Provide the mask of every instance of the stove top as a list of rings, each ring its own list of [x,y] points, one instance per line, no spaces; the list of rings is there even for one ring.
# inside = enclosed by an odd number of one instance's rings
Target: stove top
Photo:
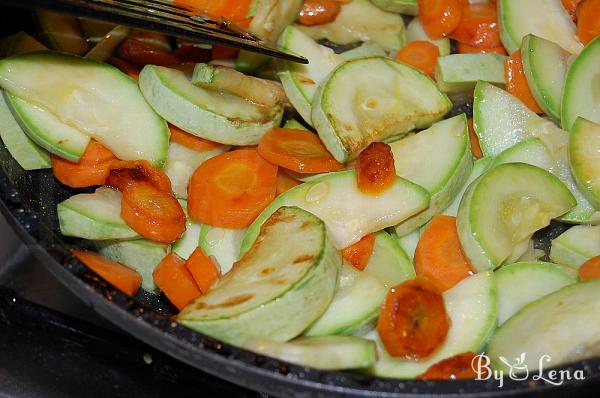
[[[26,246],[22,244],[0,215],[0,397],[21,398],[128,397],[154,397],[175,396],[179,398],[192,397],[231,397],[264,398],[268,396],[236,386],[184,364],[132,338],[98,315],[64,287],[40,264],[31,256]]]

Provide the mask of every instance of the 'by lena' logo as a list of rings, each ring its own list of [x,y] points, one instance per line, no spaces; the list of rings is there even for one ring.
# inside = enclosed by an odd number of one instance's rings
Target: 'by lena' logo
[[[542,355],[539,359],[535,373],[530,371],[527,359],[527,353],[523,353],[519,356],[511,360],[501,356],[498,358],[508,370],[508,374],[503,370],[492,369],[490,358],[483,354],[475,356],[472,361],[472,367],[477,375],[476,380],[486,380],[493,379],[498,382],[498,388],[504,387],[504,378],[507,377],[512,380],[523,381],[530,378],[536,381],[540,380],[553,385],[558,386],[569,380],[584,380],[585,376],[582,369],[573,371],[567,370],[550,370],[544,374],[544,366],[551,361],[551,355]]]

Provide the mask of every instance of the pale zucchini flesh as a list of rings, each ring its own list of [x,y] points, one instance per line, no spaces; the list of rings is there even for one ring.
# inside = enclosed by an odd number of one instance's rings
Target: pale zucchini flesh
[[[492,162],[492,159],[488,157],[484,157],[473,162],[473,167],[471,173],[469,177],[455,198],[451,205],[446,208],[442,214],[451,216],[456,217],[458,213],[459,206],[465,193],[469,186],[489,168]],[[414,247],[413,252],[414,254]]]
[[[504,86],[504,61],[506,57],[502,55],[493,53],[482,53],[480,54],[454,54],[438,57],[435,74],[437,83],[441,91],[448,94],[471,93],[478,81],[483,81]]]
[[[166,159],[168,147],[169,131],[166,123],[152,109],[144,99],[135,81],[116,68],[110,65],[63,54],[48,52],[38,52],[9,57],[0,61],[0,86],[12,94],[53,114],[61,122],[95,139],[108,148],[121,160],[147,160],[157,167],[162,167]]]
[[[207,224],[203,224],[199,236],[199,245],[208,256],[213,256],[220,268],[222,274],[229,272],[240,257],[240,248],[243,240],[246,233],[246,229],[229,229],[211,226]]]
[[[406,35],[407,43],[414,41],[428,41],[434,44],[438,47],[440,52],[440,56],[446,56],[451,53],[451,49],[450,40],[447,36],[440,39],[433,39],[427,35],[421,23],[419,18],[413,18],[408,24],[406,28]]]
[[[378,231],[376,234],[374,247],[366,266],[363,271],[374,276],[387,287],[391,287],[403,282],[416,276],[414,268],[410,259],[405,251],[390,234],[384,231]]]
[[[418,12],[418,0],[370,0],[373,4],[385,11],[415,16]]]
[[[334,246],[338,249],[343,249],[358,241],[366,234],[378,231],[396,224],[426,208],[429,203],[429,195],[424,188],[398,177],[396,181],[389,189],[377,196],[362,193],[357,189],[356,176],[354,170],[348,170],[335,173],[331,173],[302,184],[286,192],[278,197],[262,212],[248,229],[241,248],[241,253],[245,253],[256,239],[259,233],[261,226],[269,216],[282,206],[297,206],[315,215],[324,221]]]
[[[474,182],[467,191],[459,207],[457,222],[459,237],[465,254],[469,259],[474,269],[480,271],[496,268],[508,259],[518,244],[529,239],[534,232],[548,225],[552,219],[562,215],[576,205],[576,200],[567,188],[556,176],[538,167],[523,163],[506,163],[491,169]]]
[[[445,94],[441,93],[433,81],[412,67],[385,57],[371,57],[347,61],[335,69],[319,89],[315,97],[312,109],[312,122],[325,146],[338,161],[345,162],[354,158],[373,141],[379,141],[392,136],[405,134],[416,128],[426,128],[444,116],[451,109],[451,103]]]
[[[566,286],[577,282],[577,274],[571,270],[565,268],[555,264],[543,262],[520,262],[504,266],[494,274],[494,278],[496,285],[498,309],[498,325],[501,325],[526,305],[542,297],[552,293]]]
[[[508,372],[510,364],[514,364],[515,359],[522,358],[521,367],[536,372],[541,364],[546,368],[556,367],[563,364],[597,356],[599,351],[600,343],[600,301],[597,296],[600,289],[600,279],[595,279],[587,282],[572,284],[527,305],[495,331],[488,346],[487,353],[490,358],[494,369]]]
[[[527,163],[549,171],[553,170],[556,166],[556,162],[552,155],[541,139],[534,137],[525,140],[507,149],[494,158],[490,166],[490,168],[506,163]]]
[[[402,360],[391,357],[385,350],[376,332],[366,336],[376,340],[378,352],[378,361],[367,372],[379,377],[410,379],[417,377],[424,372],[432,365],[442,360],[458,354],[470,351],[475,353],[480,352],[496,324],[496,295],[492,272],[485,272],[468,277],[449,290],[443,293],[444,301],[451,325],[445,341],[434,354],[422,361],[416,361]]]
[[[349,60],[363,57],[380,56],[387,56],[385,50],[379,44],[372,42],[366,42],[355,48],[345,51],[339,54],[347,60]]]
[[[596,209],[600,209],[600,124],[592,122],[583,118],[578,118],[571,129],[569,138],[569,155],[570,169],[578,187],[585,197]]]
[[[321,337],[305,337],[296,339],[290,342],[280,342],[258,337],[252,337],[246,340],[243,347],[249,350],[303,366],[319,369],[328,370],[355,369],[364,368],[373,365],[377,358],[376,345],[371,341],[363,338],[350,336],[323,336]]]
[[[177,317],[179,323],[232,344],[240,345],[251,336],[264,337],[279,341],[287,341],[297,336],[325,312],[334,295],[341,261],[340,253],[332,245],[323,222],[308,212],[295,207],[283,207],[273,214],[261,229],[261,233],[253,247],[235,264],[234,268],[215,284],[209,292],[187,305]]]
[[[591,258],[600,255],[600,226],[575,225],[551,241],[551,248],[549,256],[552,261],[558,264],[566,265],[574,268],[578,268],[584,263]]]
[[[145,98],[155,111],[168,121],[187,132],[205,139],[229,145],[255,145],[266,132],[280,124],[283,111],[282,105],[267,107],[255,104],[243,98],[231,94],[207,90],[193,85],[183,72],[173,69],[151,65],[147,65],[141,71],[139,81],[140,88]]]
[[[187,201],[179,199],[179,202],[186,216],[186,229],[182,236],[175,242],[171,246],[172,251],[180,257],[187,260],[190,256],[199,245],[199,239],[202,225],[191,219],[188,212]]]

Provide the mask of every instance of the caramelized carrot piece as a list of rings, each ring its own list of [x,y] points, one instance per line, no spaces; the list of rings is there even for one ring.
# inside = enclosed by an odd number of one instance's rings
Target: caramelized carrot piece
[[[105,183],[111,187],[123,191],[127,186],[136,182],[147,182],[153,185],[158,189],[167,193],[172,193],[171,182],[164,172],[155,168],[147,160],[139,160],[135,161],[112,161],[110,168],[110,173]]]
[[[395,58],[397,60],[412,66],[432,78],[434,77],[436,67],[437,59],[440,55],[439,47],[429,41],[413,41],[404,46],[397,54]]]
[[[543,113],[542,109],[540,108],[532,94],[527,82],[522,61],[521,51],[519,50],[505,60],[504,64],[505,70],[505,78],[506,90],[513,95],[518,98],[533,111],[537,113]]]
[[[277,184],[276,197],[300,184],[300,182],[281,170],[279,170],[277,176]]]
[[[119,57],[136,65],[142,67],[148,64],[163,66],[174,66],[180,64],[180,60],[169,53],[133,38],[127,38],[121,45],[118,50]]]
[[[295,129],[276,128],[270,131],[263,136],[258,147],[258,151],[261,156],[272,163],[292,171],[305,174],[331,172],[343,169],[344,165],[336,161],[323,144],[317,135],[307,131]]]
[[[115,262],[97,253],[86,251],[77,250],[73,249],[72,252],[80,261],[91,269],[104,279],[129,296],[134,296],[138,291],[142,282],[142,276],[135,271],[117,262]]]
[[[135,65],[134,65],[129,62],[117,57],[110,57],[107,62],[116,67],[126,74],[133,78],[133,79],[138,80],[141,69]]]
[[[462,54],[473,53],[497,53],[503,55],[507,55],[506,49],[502,45],[497,47],[489,48],[470,46],[466,44],[458,42],[457,47],[457,52]]]
[[[204,252],[200,247],[197,247],[186,262],[186,266],[198,286],[201,293],[206,294],[210,288],[221,276],[220,269]]]
[[[419,17],[425,31],[431,38],[438,39],[448,35],[457,28],[461,20],[463,6],[460,0],[419,0],[418,5]]]
[[[170,140],[184,146],[188,148],[199,152],[203,152],[219,148],[225,145],[215,142],[211,141],[198,137],[186,132],[179,128],[173,125],[169,124],[170,134]]]
[[[62,183],[73,188],[80,188],[104,184],[109,174],[112,162],[118,160],[108,149],[97,142],[93,140],[87,146],[78,163],[71,162],[54,155],[52,155],[52,166],[54,176]]]
[[[189,303],[201,295],[201,293],[192,276],[186,267],[185,261],[174,253],[169,253],[158,265],[153,272],[153,278],[155,283],[174,306],[181,310]]]
[[[405,359],[418,360],[430,356],[445,340],[450,326],[443,298],[440,292],[432,283],[421,277],[404,282],[390,289],[383,304],[377,326],[377,331],[387,351],[391,356]]]
[[[417,274],[426,278],[430,281],[441,291],[446,291],[468,276],[473,274],[470,263],[463,253],[458,236],[455,217],[443,215],[435,215],[420,238],[415,251],[414,260],[415,270]]]
[[[576,12],[577,18],[577,32],[579,37],[583,44],[587,44],[600,35],[600,0],[584,0],[578,7]]]
[[[576,14],[577,8],[579,4],[582,0],[561,0],[562,4],[565,9],[569,14],[574,21],[576,20]]]
[[[461,380],[474,379],[478,377],[486,377],[486,375],[478,375],[475,370],[476,363],[478,355],[472,352],[466,352],[451,357],[434,364],[430,367],[423,374],[418,377],[419,380]]]
[[[376,195],[383,192],[393,185],[396,179],[396,174],[393,155],[390,145],[380,142],[374,142],[361,152],[355,164],[358,188],[361,192]]]
[[[360,270],[364,270],[373,251],[374,246],[376,238],[374,232],[366,235],[360,240],[352,245],[342,250],[342,257],[356,268]]]
[[[191,217],[200,222],[224,228],[240,229],[249,226],[265,207],[274,199],[277,188],[277,175],[278,167],[264,160],[255,149],[240,149],[222,154],[209,159],[197,168],[190,181],[189,186],[188,206]]]
[[[600,255],[592,258],[587,261],[580,267],[578,271],[579,275],[581,281],[585,281],[593,279],[600,278]]]
[[[477,135],[474,130],[473,123],[473,119],[469,117],[467,121],[470,140],[470,143],[471,151],[474,157],[478,159],[482,158],[483,154],[482,150],[480,146],[479,139]]]
[[[448,36],[461,43],[476,47],[491,48],[502,47],[497,19],[497,7],[490,3],[474,3],[476,4],[467,3],[462,12],[462,18],[457,28]]]
[[[340,3],[334,0],[305,0],[298,19],[298,22],[303,25],[309,26],[329,23],[334,21],[341,10],[341,6]]]

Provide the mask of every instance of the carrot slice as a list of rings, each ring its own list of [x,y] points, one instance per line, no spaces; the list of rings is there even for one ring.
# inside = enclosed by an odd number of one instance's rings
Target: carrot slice
[[[440,55],[439,47],[429,41],[413,41],[404,46],[396,55],[396,60],[397,60],[412,66],[426,74],[432,78],[434,77],[436,67],[437,59]]]
[[[342,257],[356,268],[360,270],[364,270],[373,251],[374,246],[375,242],[375,233],[371,233],[364,236],[361,240],[342,250]]]
[[[579,275],[581,281],[585,281],[593,279],[600,278],[600,255],[592,258],[587,261],[580,267],[578,271]]]
[[[73,188],[80,188],[104,184],[110,172],[112,162],[118,160],[111,151],[97,142],[93,140],[87,146],[78,163],[71,162],[54,155],[52,155],[52,166],[54,176],[62,183]]]
[[[476,379],[478,376],[482,378],[486,377],[487,374],[478,375],[474,368],[475,367],[479,356],[472,352],[466,352],[451,357],[434,364],[418,377],[419,380],[459,380]]]
[[[222,17],[234,21],[243,20],[249,12],[254,0],[175,0],[173,4],[187,8],[194,13],[198,15],[206,15],[214,19],[218,19]]]
[[[355,166],[358,187],[361,192],[375,195],[383,192],[393,185],[396,179],[396,174],[393,155],[390,145],[380,142],[374,142],[361,152],[356,161]]]
[[[186,266],[200,290],[202,294],[206,294],[210,288],[221,276],[220,269],[204,252],[200,247],[197,247],[186,262]]]
[[[193,300],[202,295],[192,276],[186,267],[185,261],[174,253],[169,253],[158,265],[153,272],[153,278],[155,283],[160,289],[172,304],[180,310]]]
[[[116,67],[126,74],[133,78],[138,81],[140,72],[140,68],[133,64],[120,58],[116,57],[110,57],[107,62]]]
[[[110,166],[110,172],[109,176],[106,180],[106,185],[122,191],[129,185],[138,182],[146,182],[154,185],[157,189],[167,193],[172,193],[171,183],[167,175],[162,171],[155,168],[146,160],[139,160],[135,161],[113,161]]]
[[[471,46],[489,48],[496,48],[502,46],[497,19],[497,7],[490,3],[478,3],[474,4],[468,3],[462,10],[462,18],[458,26],[449,36],[451,38],[457,41]]]
[[[225,145],[215,142],[211,141],[192,135],[173,125],[169,123],[170,135],[170,140],[184,146],[188,148],[199,152],[203,152],[219,148]]]
[[[132,38],[127,38],[121,45],[118,50],[119,57],[136,65],[142,67],[148,64],[163,66],[174,66],[182,63],[179,59],[168,53],[162,50]]]
[[[508,55],[505,49],[502,45],[497,47],[488,48],[472,46],[459,42],[457,45],[457,49],[458,53],[464,54],[471,53],[497,53],[503,55]]]
[[[344,165],[336,161],[333,157],[327,150],[317,135],[307,131],[295,129],[275,128],[264,135],[261,140],[258,147],[258,151],[261,156],[270,162],[292,171],[305,174],[335,171],[343,169]]]
[[[449,328],[449,322],[443,298],[440,292],[432,283],[421,277],[401,283],[390,289],[383,304],[377,326],[378,333],[387,351],[391,356],[414,360],[422,359],[429,356],[445,341]]]
[[[414,260],[415,270],[418,275],[425,277],[430,281],[441,291],[446,291],[468,276],[472,274],[470,263],[463,253],[458,236],[455,217],[443,215],[435,215],[419,240],[415,251]]]
[[[473,123],[473,119],[469,117],[467,121],[470,140],[470,144],[471,150],[472,153],[475,158],[479,159],[483,157],[483,153],[479,142],[479,139],[474,130]]]
[[[72,249],[72,252],[79,260],[95,272],[101,277],[113,285],[118,289],[130,296],[134,296],[138,291],[142,282],[142,276],[135,271],[117,262],[112,261],[105,257],[97,253]]]
[[[579,37],[583,44],[587,44],[600,34],[600,0],[584,0],[578,7],[576,12],[577,18],[577,32]]]
[[[576,20],[576,13],[578,5],[582,0],[561,0],[562,4],[565,9],[569,14],[574,21]]]
[[[300,184],[300,182],[281,170],[279,170],[277,176],[277,184],[276,197]]]
[[[179,239],[186,229],[186,216],[180,204],[172,193],[165,192],[148,182],[140,181],[127,186],[122,192],[121,216],[128,226],[145,238],[158,242],[165,243],[172,243]]]
[[[460,22],[462,17],[462,7],[461,0],[418,0],[418,7],[419,17],[425,31],[431,38],[439,39],[449,34],[456,29]]]
[[[228,152],[209,159],[197,168],[190,181],[189,186],[188,206],[191,217],[200,222],[224,228],[240,229],[249,226],[260,213],[275,197],[277,186],[277,175],[278,167],[266,161],[258,154],[257,150],[248,148]]]
[[[518,51],[514,53],[504,61],[506,90],[513,95],[518,98],[533,111],[537,113],[541,113],[543,112],[534,98],[528,85],[524,71],[521,52],[519,49]]]
[[[341,5],[339,2],[332,0],[305,0],[299,16],[298,21],[300,24],[308,26],[329,23],[334,21],[341,10]]]

